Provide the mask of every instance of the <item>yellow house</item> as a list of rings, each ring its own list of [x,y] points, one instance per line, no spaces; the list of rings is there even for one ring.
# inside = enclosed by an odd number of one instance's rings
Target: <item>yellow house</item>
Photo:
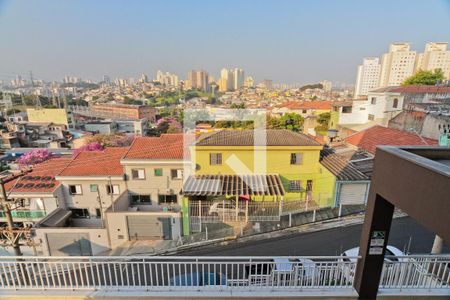
[[[319,163],[322,145],[307,135],[286,130],[265,130],[259,133],[252,130],[225,130],[203,135],[191,148],[191,160],[197,177],[212,178],[219,176],[239,176],[243,178],[250,175],[247,184],[237,182],[238,187],[249,185],[255,188],[255,184],[263,188],[265,184],[269,192],[251,194],[251,201],[287,201],[312,200],[320,207],[333,206],[335,176]],[[249,191],[241,190],[244,195]],[[196,190],[197,194],[202,193]]]
[[[32,108],[28,108],[27,110],[27,114],[29,122],[33,123],[34,122],[49,122],[57,124],[63,124],[67,126],[69,125],[66,111],[65,109],[51,108],[42,108],[36,109]]]

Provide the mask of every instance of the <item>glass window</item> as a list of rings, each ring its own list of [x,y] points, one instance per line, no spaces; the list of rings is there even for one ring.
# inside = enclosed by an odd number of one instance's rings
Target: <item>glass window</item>
[[[90,218],[88,209],[76,208],[71,208],[70,210],[72,213],[71,217],[74,218]]]
[[[396,97],[393,101],[393,108],[397,108],[398,106],[398,100]]]
[[[171,179],[182,179],[183,175],[183,170],[181,169],[172,169],[171,172]]]
[[[136,180],[145,179],[145,170],[143,169],[132,169],[132,179]]]
[[[210,153],[210,165],[222,165],[222,154],[220,153]]]
[[[108,195],[112,194],[117,195],[120,193],[119,189],[119,185],[108,185],[107,184],[106,189]]]
[[[90,191],[93,192],[98,192],[98,185],[96,184],[91,184],[90,187]]]
[[[374,105],[376,104],[376,97],[371,97],[371,104]]]
[[[162,176],[163,174],[163,169],[159,168],[160,169],[154,169],[154,175],[157,176]]]
[[[82,194],[82,190],[81,185],[69,185],[69,188],[70,194],[75,195],[80,195]]]
[[[290,191],[301,191],[301,181],[299,180],[290,180],[289,183],[289,187]]]
[[[101,218],[101,212],[100,208],[96,208],[96,216],[97,218]]]
[[[342,108],[342,113],[352,113],[352,106],[345,106],[343,107]]]
[[[169,203],[177,203],[177,195],[158,195],[158,200],[160,204]]]
[[[290,160],[290,164],[293,165],[298,165],[302,164],[302,154],[300,153],[291,153]]]
[[[146,204],[151,204],[151,196],[149,195],[131,195],[131,203],[134,204],[141,204],[139,205]]]
[[[369,114],[368,116],[368,120],[371,121],[375,120],[374,119],[374,115],[373,114]]]

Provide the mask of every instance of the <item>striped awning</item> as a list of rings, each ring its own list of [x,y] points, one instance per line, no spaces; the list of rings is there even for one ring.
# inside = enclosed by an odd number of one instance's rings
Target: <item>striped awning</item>
[[[242,195],[262,195],[281,196],[285,194],[284,188],[280,178],[278,175],[195,175],[190,175],[183,186],[183,194],[187,196],[204,196],[227,195],[233,195],[237,196]]]

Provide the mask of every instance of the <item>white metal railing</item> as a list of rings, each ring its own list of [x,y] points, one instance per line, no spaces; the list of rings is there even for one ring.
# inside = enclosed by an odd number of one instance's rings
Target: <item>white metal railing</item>
[[[200,291],[205,290],[254,290],[258,289],[305,290],[326,290],[347,289],[353,292],[353,280],[358,257],[341,257],[334,257],[0,257],[0,289],[27,290],[127,290],[159,290],[163,291],[180,290]],[[435,289],[450,291],[449,265],[450,255],[445,256],[411,256],[399,258],[397,262],[385,263],[379,290],[392,289],[425,289],[429,291]]]

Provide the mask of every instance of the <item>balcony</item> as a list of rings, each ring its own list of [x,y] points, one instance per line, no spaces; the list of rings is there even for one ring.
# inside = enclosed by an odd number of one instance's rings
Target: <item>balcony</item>
[[[32,220],[40,219],[46,216],[46,212],[43,210],[13,210],[11,213],[13,218],[22,219],[34,219]],[[4,211],[0,211],[0,218],[5,218],[6,216]]]

